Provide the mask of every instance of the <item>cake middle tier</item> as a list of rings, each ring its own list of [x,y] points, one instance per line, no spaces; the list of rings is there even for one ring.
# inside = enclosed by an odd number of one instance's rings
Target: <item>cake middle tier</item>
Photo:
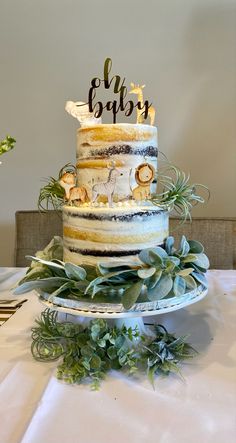
[[[139,252],[145,248],[152,247],[163,244],[165,239],[168,235],[168,220],[169,216],[168,212],[160,209],[155,206],[144,206],[126,207],[89,207],[83,206],[77,207],[63,206],[63,230],[64,252],[64,261],[71,262],[75,264],[87,264],[94,265],[99,262],[122,261],[128,261],[137,262]]]

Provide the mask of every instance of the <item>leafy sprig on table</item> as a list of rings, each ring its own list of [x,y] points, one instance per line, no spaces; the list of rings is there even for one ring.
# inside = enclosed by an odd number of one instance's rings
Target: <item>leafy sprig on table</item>
[[[173,296],[177,297],[196,288],[200,284],[207,288],[207,282],[205,274],[209,266],[209,261],[200,242],[192,240],[187,241],[184,235],[177,250],[174,245],[174,237],[167,237],[164,247],[148,248],[141,251],[139,255],[139,263],[135,264],[127,263],[100,263],[96,266],[85,265],[81,266],[62,262],[62,241],[59,237],[55,237],[45,250],[36,254],[36,257],[31,257],[33,261],[25,277],[20,281],[19,285],[15,290],[15,294],[22,294],[34,289],[43,291],[55,296],[59,296],[86,301],[92,301],[119,302],[128,310],[137,302],[152,301]]]
[[[0,155],[1,155],[13,149],[16,142],[16,140],[10,136],[8,134],[5,139],[1,141],[0,142]]]
[[[63,358],[62,362],[58,367],[57,377],[67,383],[80,383],[88,379],[92,384],[92,389],[97,389],[109,370],[125,370],[130,374],[135,374],[138,370],[147,374],[150,381],[154,386],[154,377],[159,374],[166,375],[173,373],[180,373],[179,366],[180,362],[193,357],[197,352],[186,342],[186,336],[177,338],[160,325],[154,325],[154,336],[143,335],[136,329],[128,328],[124,326],[120,329],[115,326],[110,328],[107,321],[100,319],[92,320],[85,329],[77,323],[65,322],[57,322],[57,312],[46,309],[36,321],[37,326],[32,329],[32,354],[37,361],[51,361]]]

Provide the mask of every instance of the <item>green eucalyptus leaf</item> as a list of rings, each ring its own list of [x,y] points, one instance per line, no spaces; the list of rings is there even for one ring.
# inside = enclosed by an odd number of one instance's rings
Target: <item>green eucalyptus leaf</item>
[[[84,345],[81,349],[81,354],[84,358],[85,357],[89,358],[93,356],[94,350],[88,345]]]
[[[115,346],[118,351],[117,352],[121,349],[125,342],[125,340],[126,340],[124,335],[120,335],[116,338],[115,342]]]
[[[101,340],[100,338],[97,342],[98,346],[102,348],[105,348],[106,344],[106,341],[103,337]]]
[[[156,271],[156,268],[155,267],[152,267],[148,268],[144,268],[140,269],[137,271],[137,275],[142,279],[145,279],[150,277],[154,275]]]
[[[83,359],[82,362],[82,364],[87,371],[90,371],[90,365],[89,360],[85,359]]]
[[[117,358],[117,350],[115,346],[110,346],[107,350],[108,357],[112,360],[115,360],[113,359]]]
[[[175,296],[179,297],[185,293],[186,286],[186,282],[185,282],[184,278],[178,275],[176,275],[173,285],[173,289]]]
[[[85,280],[86,276],[86,270],[81,267],[77,265],[68,262],[66,263],[65,264],[65,271],[68,278],[76,280]]]
[[[93,355],[90,361],[90,365],[91,369],[96,370],[96,369],[100,369],[102,363],[101,358],[97,355]]]
[[[127,309],[127,310],[131,308],[137,300],[141,292],[143,284],[143,281],[137,281],[139,282],[135,283],[130,287],[125,290],[122,299],[122,303],[125,309]]]
[[[198,241],[194,240],[190,240],[188,241],[190,248],[190,252],[194,254],[197,253],[202,253],[204,252],[204,248],[202,244]]]
[[[167,296],[168,294],[171,290],[173,285],[173,281],[170,275],[162,275],[162,276],[158,281],[156,285],[150,290],[148,290],[148,299],[152,301],[161,299]]]

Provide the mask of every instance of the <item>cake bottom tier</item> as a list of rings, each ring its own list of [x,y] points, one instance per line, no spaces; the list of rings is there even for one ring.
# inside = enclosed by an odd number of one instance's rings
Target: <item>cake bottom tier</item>
[[[126,207],[96,207],[82,206],[78,207],[64,206],[63,211],[63,230],[64,252],[64,261],[71,262],[78,265],[83,264],[94,265],[99,262],[138,262],[138,253],[145,248],[163,245],[165,239],[168,235],[168,227],[169,213],[155,206],[144,206]]]

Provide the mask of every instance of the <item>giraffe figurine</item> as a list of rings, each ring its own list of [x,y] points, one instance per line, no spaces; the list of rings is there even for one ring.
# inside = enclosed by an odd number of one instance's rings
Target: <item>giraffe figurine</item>
[[[146,86],[144,85],[139,86],[137,83],[137,85],[132,82],[131,85],[131,90],[128,92],[131,94],[137,94],[138,96],[138,100],[140,103],[142,108],[144,106],[143,93],[143,88]],[[151,106],[148,111],[148,115],[150,118],[150,124],[153,125],[154,125],[155,115],[155,108],[152,106]],[[142,114],[143,111],[137,108],[137,123],[141,123],[140,124],[144,123],[144,118]]]

